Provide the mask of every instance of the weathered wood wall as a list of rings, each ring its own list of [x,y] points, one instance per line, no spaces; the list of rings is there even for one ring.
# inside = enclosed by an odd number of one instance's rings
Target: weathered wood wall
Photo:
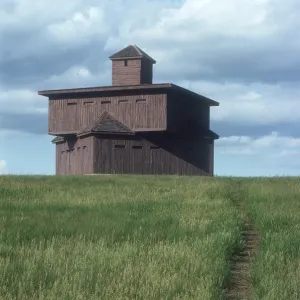
[[[56,144],[56,174],[89,174],[93,173],[116,174],[163,174],[194,175],[213,175],[213,140],[199,139],[198,140],[192,139],[181,138],[164,133],[158,134],[151,134],[147,133],[139,136],[109,136],[105,135],[101,136],[89,136],[79,139],[71,138],[66,142]]]
[[[210,107],[197,99],[193,99],[193,98],[180,93],[170,92],[167,97],[167,130],[171,132],[194,132],[196,135],[198,131],[209,130],[210,124]]]
[[[166,104],[167,100],[166,94],[137,94],[132,95],[97,97],[92,97],[76,98],[49,100],[49,134],[76,132],[82,130],[101,116],[104,111],[106,111],[125,125],[134,130],[145,129],[158,130],[162,130],[166,129]]]
[[[106,138],[100,137],[95,137],[95,154],[94,161],[95,165],[94,169],[95,173],[99,173],[136,174],[167,174],[190,175],[209,175],[210,170],[209,161],[209,148],[206,140],[187,140],[183,138],[174,137],[164,134],[148,134],[137,137],[130,137],[124,138],[123,136]]]
[[[208,141],[209,147],[209,155],[208,159],[209,171],[209,175],[212,176],[214,175],[214,140],[212,139]]]
[[[141,78],[141,84],[152,84],[153,82],[153,63],[149,60],[143,59],[142,61]]]
[[[130,85],[147,84],[152,84],[152,78],[153,74],[152,65],[151,61],[144,59],[127,59],[122,60],[112,60],[112,86]]]
[[[56,144],[56,174],[62,175],[71,174],[86,174],[93,173],[93,169],[94,145],[94,141],[93,137],[87,137],[83,139],[78,139],[70,137],[68,141]]]

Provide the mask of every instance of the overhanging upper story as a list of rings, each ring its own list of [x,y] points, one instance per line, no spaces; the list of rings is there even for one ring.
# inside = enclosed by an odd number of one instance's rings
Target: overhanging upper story
[[[193,133],[209,131],[210,106],[219,106],[217,102],[181,87],[170,83],[153,84],[152,79],[155,60],[135,45],[130,45],[110,56],[112,63],[112,85],[97,87],[40,91],[39,94],[49,98],[49,122],[48,131],[50,135],[62,136],[73,134],[77,134],[98,120],[105,113],[122,123],[125,127],[135,132],[154,131],[163,131]]]
[[[205,129],[209,129],[209,112],[210,106],[218,106],[218,102],[212,100],[188,90],[173,84],[168,83],[166,84],[159,84],[127,86],[113,86],[71,89],[39,91],[39,94],[49,98],[49,120],[48,133],[52,135],[61,135],[74,134],[79,132],[96,120],[105,112],[107,112],[126,126],[132,130],[137,132],[148,131],[176,131],[180,128],[188,129],[193,124],[193,126],[200,126]]]

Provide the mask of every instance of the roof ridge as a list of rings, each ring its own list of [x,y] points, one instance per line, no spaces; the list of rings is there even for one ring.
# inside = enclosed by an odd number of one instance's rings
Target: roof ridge
[[[98,120],[96,120],[95,124],[103,120],[106,116],[110,116],[108,112],[106,111],[104,111]]]
[[[142,53],[140,48],[135,44],[131,45],[134,47],[141,56],[143,56],[143,53]]]

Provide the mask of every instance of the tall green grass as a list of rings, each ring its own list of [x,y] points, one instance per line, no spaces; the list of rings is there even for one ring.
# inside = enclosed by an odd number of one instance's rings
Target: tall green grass
[[[273,178],[271,179],[260,179],[240,181],[240,191],[245,202],[246,208],[259,231],[259,252],[253,264],[253,286],[255,294],[255,299],[264,300],[295,300],[300,299],[300,178]]]
[[[4,177],[0,178],[0,299],[115,299],[223,299],[223,289],[229,276],[229,259],[234,248],[240,245],[241,229],[241,217],[230,200],[231,189],[226,181],[206,178],[180,177],[122,176],[66,177]]]

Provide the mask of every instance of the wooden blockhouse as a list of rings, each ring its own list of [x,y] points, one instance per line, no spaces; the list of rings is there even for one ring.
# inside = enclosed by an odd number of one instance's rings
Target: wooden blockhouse
[[[38,93],[49,98],[49,118],[48,133],[56,137],[52,141],[56,146],[56,174],[166,174],[189,175],[213,175],[214,163],[214,141],[219,136],[210,130],[210,106],[219,106],[219,103],[184,88],[171,83],[153,83],[153,65],[157,62],[135,45],[131,45],[109,57],[112,62],[112,85],[96,87],[38,91]]]

